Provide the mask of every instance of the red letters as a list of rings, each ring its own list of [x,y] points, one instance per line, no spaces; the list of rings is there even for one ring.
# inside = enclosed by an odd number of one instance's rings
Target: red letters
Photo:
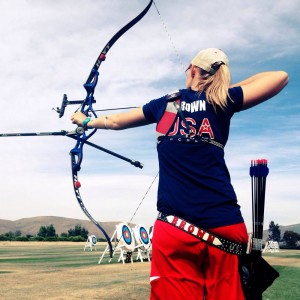
[[[200,136],[204,133],[210,134],[209,135],[210,139],[214,139],[214,135],[208,119],[206,118],[204,118],[200,127],[198,134]]]
[[[193,232],[195,228],[195,226],[191,224],[188,228],[188,232],[190,233],[194,233]]]
[[[191,138],[193,138],[196,134],[200,136],[204,134],[208,134],[210,139],[214,139],[214,134],[213,132],[208,118],[204,118],[199,129],[198,134],[196,131],[196,127],[197,125],[195,119],[189,117],[185,119],[189,125],[189,127],[191,131]],[[172,131],[167,135],[172,136],[176,135],[179,133],[184,136],[187,134],[185,123],[182,120],[180,124],[182,128],[182,129],[179,130],[179,117],[175,121]]]
[[[181,222],[179,226],[180,229],[184,229],[185,225],[186,225],[186,221],[182,220],[181,221]]]
[[[198,228],[198,231],[196,235],[198,236],[196,237],[202,238],[203,238],[203,237],[206,232]]]
[[[178,217],[174,216],[173,221],[172,219],[172,224],[176,226],[178,221]]]

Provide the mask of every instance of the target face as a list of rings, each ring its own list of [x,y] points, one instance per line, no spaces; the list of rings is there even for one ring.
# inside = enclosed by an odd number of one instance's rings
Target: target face
[[[97,241],[97,239],[95,235],[92,235],[90,238],[90,242],[91,240],[92,245],[96,245]]]
[[[140,227],[139,232],[140,238],[142,243],[147,245],[148,243],[149,245],[149,236],[147,231],[144,227]]]
[[[131,245],[132,241],[132,237],[131,232],[127,225],[123,225],[122,230],[122,236],[124,240],[127,245]]]
[[[144,225],[140,224],[135,227],[134,232],[135,237],[138,242],[143,245],[144,248],[147,249],[151,246],[151,241],[148,230],[146,228]]]

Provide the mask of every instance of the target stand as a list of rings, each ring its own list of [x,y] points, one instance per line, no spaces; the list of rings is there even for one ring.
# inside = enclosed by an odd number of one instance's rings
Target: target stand
[[[122,261],[123,265],[124,264],[128,262],[134,263],[133,262],[132,254],[135,249],[135,241],[133,236],[132,231],[129,226],[125,223],[121,223],[117,225],[116,224],[116,229],[113,234],[110,241],[117,240],[117,242],[115,248],[114,247],[112,258],[108,259],[110,263],[112,259],[116,253],[120,253],[119,254],[118,262]],[[109,250],[108,246],[107,246],[99,260],[98,264],[100,264],[104,256]]]
[[[85,252],[86,248],[89,248],[91,252],[92,250],[93,252],[93,248],[94,248],[96,252],[97,250],[96,246],[97,242],[97,237],[95,235],[91,235],[90,237],[89,235],[85,245],[84,250]]]
[[[280,251],[279,244],[277,241],[268,241],[265,246],[263,250],[263,252],[269,252],[273,253],[278,252]]]
[[[150,226],[149,229],[148,233],[149,231],[149,237],[151,242],[152,242],[153,234],[153,230],[154,226]]]
[[[149,232],[144,225],[136,225],[133,230],[135,239],[137,243],[138,244],[134,247],[137,251],[137,255],[136,260],[140,260],[142,263],[146,258],[150,263],[151,245],[151,241],[150,237]]]

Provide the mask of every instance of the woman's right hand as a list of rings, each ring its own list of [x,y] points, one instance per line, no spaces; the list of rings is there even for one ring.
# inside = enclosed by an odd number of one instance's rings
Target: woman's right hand
[[[77,124],[77,125],[81,126],[83,125],[83,121],[87,118],[87,116],[81,112],[77,111],[79,112],[75,112],[71,117],[72,118],[70,118],[73,124]]]

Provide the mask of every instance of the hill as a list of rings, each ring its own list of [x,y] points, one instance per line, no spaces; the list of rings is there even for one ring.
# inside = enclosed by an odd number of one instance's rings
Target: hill
[[[21,231],[22,235],[36,235],[38,232],[41,226],[48,226],[53,224],[57,234],[59,235],[64,232],[67,233],[69,229],[73,228],[77,225],[80,225],[89,231],[89,235],[95,235],[98,237],[103,237],[102,233],[91,221],[87,220],[67,218],[62,217],[48,216],[39,216],[41,217],[24,218],[14,221],[0,219],[0,235],[11,231],[12,232],[19,230]],[[121,222],[98,222],[105,230],[109,236],[112,236],[115,230],[115,225]]]
[[[98,237],[103,237],[103,235],[97,227],[89,220],[76,219],[60,217],[50,216],[39,216],[41,217],[23,218],[15,221],[7,220],[0,219],[0,235],[11,231],[12,232],[19,230],[21,231],[22,235],[36,235],[39,230],[41,226],[48,226],[53,224],[57,234],[59,235],[64,232],[68,232],[69,229],[73,228],[77,225],[80,225],[89,231],[89,235],[95,235]],[[98,222],[105,230],[109,236],[112,236],[115,230],[115,226],[121,222]],[[300,224],[296,224],[287,226],[280,226],[281,235],[282,237],[285,231],[293,231],[300,234]],[[265,241],[269,234],[268,230],[264,230],[264,239]]]

